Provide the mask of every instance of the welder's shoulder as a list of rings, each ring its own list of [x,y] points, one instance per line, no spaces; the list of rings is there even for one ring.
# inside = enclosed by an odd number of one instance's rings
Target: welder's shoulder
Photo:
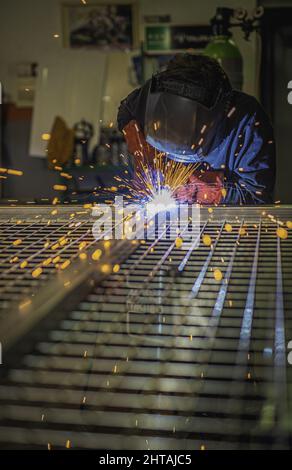
[[[235,90],[232,97],[232,105],[237,109],[239,113],[238,113],[241,118],[245,116],[247,119],[250,118],[261,121],[270,126],[270,120],[264,109],[257,99],[253,96],[243,92]]]
[[[145,127],[144,126],[144,118],[145,114],[146,104],[150,81],[147,81],[143,86],[134,90],[125,98],[121,102],[118,111],[117,120],[119,129],[122,130],[130,121],[134,119],[140,124],[141,128]]]

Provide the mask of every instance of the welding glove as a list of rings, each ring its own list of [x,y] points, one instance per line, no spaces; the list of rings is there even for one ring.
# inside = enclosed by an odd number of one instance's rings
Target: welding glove
[[[205,205],[214,204],[219,204],[223,196],[224,191],[223,187],[223,183],[224,177],[223,172],[217,171],[206,171],[203,173],[199,172],[195,172],[189,179],[188,184],[176,190],[175,195],[179,202],[192,203],[207,204]]]
[[[147,166],[152,166],[151,164],[155,156],[155,149],[150,145],[146,141],[143,133],[138,124],[136,120],[132,120],[124,127],[123,131],[129,152],[134,156],[134,162],[135,172],[142,168],[142,163]]]

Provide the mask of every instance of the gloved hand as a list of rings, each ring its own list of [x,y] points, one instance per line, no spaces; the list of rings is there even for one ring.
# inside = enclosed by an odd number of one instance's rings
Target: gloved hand
[[[150,165],[153,160],[155,156],[155,149],[147,143],[143,133],[138,124],[135,120],[132,120],[124,127],[123,132],[129,151],[134,157],[135,171],[140,167],[142,162],[146,165]]]
[[[174,193],[174,197],[181,203],[185,203],[192,204],[196,202],[197,189],[196,185],[190,183],[190,180],[186,185],[179,187]]]
[[[223,172],[217,171],[206,171],[203,173],[199,172],[195,172],[189,179],[187,185],[177,189],[175,193],[175,197],[180,201],[178,202],[193,204],[191,203],[207,204],[205,205],[214,204],[219,204],[222,198],[223,180],[224,177]]]

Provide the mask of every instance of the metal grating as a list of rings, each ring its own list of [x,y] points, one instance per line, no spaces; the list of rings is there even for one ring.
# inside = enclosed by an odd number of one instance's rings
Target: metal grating
[[[0,310],[6,310],[16,305],[24,295],[28,296],[36,292],[64,262],[78,256],[78,248],[81,242],[87,242],[87,247],[94,242],[91,231],[92,227],[92,221],[83,219],[78,217],[69,217],[65,220],[38,216],[33,220],[17,219],[9,219],[1,223],[0,240]],[[42,270],[41,274],[34,278],[31,274],[40,266]],[[49,264],[43,263],[50,260]]]
[[[36,326],[38,340],[30,342],[28,351],[6,369],[0,387],[0,419],[0,439],[2,447],[53,447],[135,449],[234,449],[291,448],[291,366],[287,362],[287,344],[292,337],[292,235],[283,240],[276,236],[277,223],[275,217],[285,221],[292,218],[291,208],[232,209],[216,208],[212,214],[203,211],[201,235],[209,234],[214,242],[211,248],[201,243],[197,250],[177,248],[174,242],[160,239],[142,244],[122,263],[120,271],[93,285],[90,292],[72,309],[57,317],[54,310],[50,315],[57,318],[48,330]],[[35,245],[25,247],[32,254],[41,247],[40,236],[49,237],[55,242],[56,224],[48,226],[44,219],[41,233],[36,234]],[[89,220],[85,220],[76,229],[76,240],[88,235]],[[11,251],[11,237],[20,236],[15,226],[4,226],[8,230],[6,249]],[[16,269],[10,278],[16,293],[23,279]],[[220,269],[223,276],[218,282],[214,278],[214,269]],[[30,237],[34,227],[27,222],[24,232]],[[232,232],[225,231],[225,222],[232,223]]]

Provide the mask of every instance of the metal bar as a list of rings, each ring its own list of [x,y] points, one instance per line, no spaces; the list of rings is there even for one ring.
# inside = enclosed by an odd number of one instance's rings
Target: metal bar
[[[232,252],[225,275],[220,288],[214,307],[212,314],[213,317],[220,317],[224,304],[228,287],[229,282],[233,267],[233,265],[237,249],[238,244],[240,239],[240,231],[242,227],[244,222],[243,219],[242,220],[234,246]]]
[[[277,268],[276,289],[275,312],[275,326],[274,349],[274,376],[276,399],[278,406],[278,428],[281,433],[283,422],[286,418],[287,410],[287,397],[286,366],[286,356],[285,333],[284,305],[283,294],[282,256],[281,253],[281,241],[280,237],[277,237]]]
[[[275,339],[274,348],[275,352],[274,356],[275,372],[275,378],[279,380],[281,383],[285,382],[285,374],[286,356],[285,339],[284,316],[283,288],[282,271],[281,248],[281,241],[280,237],[277,237],[277,282],[276,287],[275,324]]]
[[[215,251],[218,241],[222,233],[225,224],[225,220],[221,225],[219,233],[214,242],[213,246],[212,246],[206,259],[199,275],[194,283],[191,291],[191,295],[194,299],[198,294],[205,277],[207,271],[213,255]]]
[[[243,315],[239,341],[238,354],[237,363],[241,363],[245,360],[247,352],[249,348],[252,326],[254,305],[255,299],[255,293],[257,277],[258,263],[260,243],[261,231],[261,219],[258,225],[258,229],[253,263],[251,273],[245,307]]]
[[[178,267],[178,271],[183,271],[194,249],[197,245],[198,242],[202,236],[207,226],[208,222],[208,219],[204,224],[200,232],[197,237],[192,244],[190,248],[182,261]]]

